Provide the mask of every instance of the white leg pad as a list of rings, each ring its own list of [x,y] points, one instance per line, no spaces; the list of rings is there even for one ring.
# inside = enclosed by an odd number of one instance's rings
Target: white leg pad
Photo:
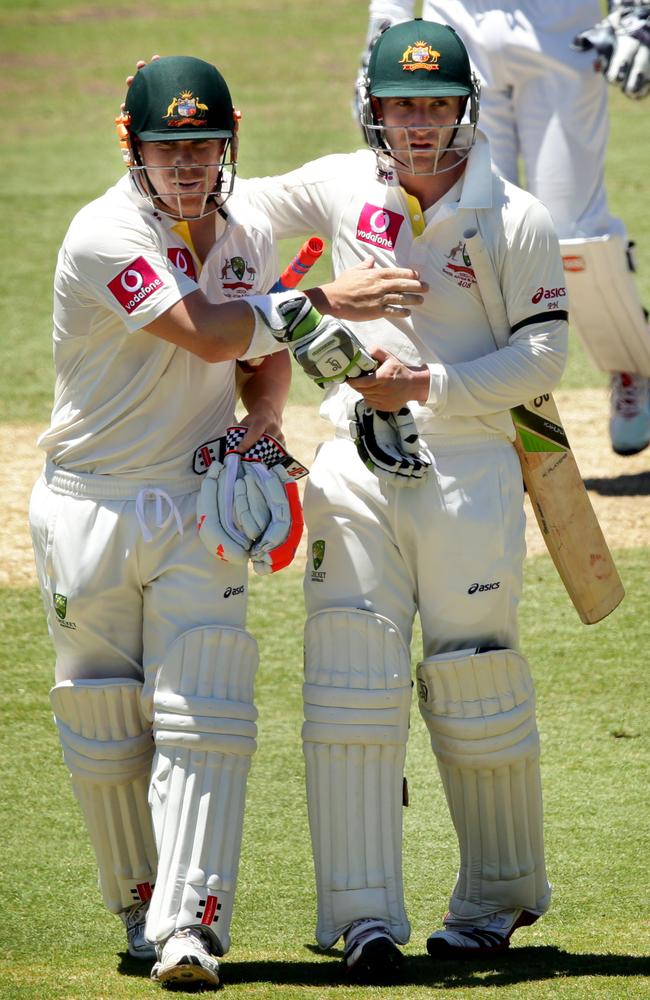
[[[534,685],[526,659],[511,649],[484,652],[465,650],[431,657],[417,666],[419,707],[430,734],[460,847],[460,871],[450,903],[451,918],[470,919],[505,909],[520,908],[543,914],[551,901],[544,861],[542,802],[539,768],[539,740],[535,717]]]
[[[371,917],[385,921],[397,942],[407,942],[410,932],[403,899],[402,864],[402,788],[411,695],[410,658],[405,642],[394,625],[380,616],[352,609],[330,609],[311,616],[306,623],[303,745],[306,764],[307,795],[318,898],[317,940],[323,949],[331,946],[354,920]]]
[[[50,698],[74,791],[83,812],[97,861],[103,898],[108,909],[115,913],[150,898],[156,870],[156,851],[148,802],[148,791],[154,746],[150,727],[141,715],[140,700],[142,685],[135,680],[115,679],[71,680],[59,683],[50,691]]]
[[[628,372],[650,377],[650,329],[644,314],[628,259],[626,243],[621,236],[614,235],[585,239],[566,239],[560,241],[569,298],[569,318],[593,364],[603,372]]]
[[[230,946],[230,927],[241,845],[247,775],[256,745],[256,711],[253,700],[258,654],[256,642],[248,632],[232,627],[199,627],[182,634],[169,649],[159,670],[154,697],[154,735],[156,747],[150,798],[159,859],[159,875],[147,918],[147,938],[160,944],[181,927],[199,926],[211,936],[216,949],[224,954]]]

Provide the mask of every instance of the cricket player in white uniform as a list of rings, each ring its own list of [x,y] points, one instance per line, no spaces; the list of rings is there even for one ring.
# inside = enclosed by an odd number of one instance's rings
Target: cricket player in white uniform
[[[550,905],[550,889],[545,870],[535,695],[529,666],[518,645],[517,615],[525,550],[522,480],[509,408],[557,385],[567,351],[567,303],[559,245],[549,213],[537,199],[492,172],[488,142],[478,129],[479,91],[463,43],[452,28],[416,19],[388,29],[372,49],[361,105],[361,124],[370,149],[320,159],[279,177],[244,181],[245,196],[270,217],[277,237],[316,231],[331,241],[335,273],[371,255],[378,264],[414,266],[430,287],[423,304],[404,316],[397,295],[379,322],[352,327],[379,365],[375,373],[329,388],[320,413],[336,426],[336,439],[320,445],[304,496],[310,555],[305,577],[306,621],[303,746],[318,898],[317,942],[326,949],[344,935],[346,968],[359,979],[380,983],[398,974],[410,929],[403,897],[401,846],[403,774],[411,698],[410,644],[415,613],[422,623],[424,657],[417,669],[417,692],[459,840],[460,868],[443,929],[433,932],[427,944],[432,956],[480,954],[505,949],[514,930],[537,919]],[[508,344],[497,350],[465,244],[465,233],[478,228],[499,278],[512,331]],[[384,453],[386,418],[408,407],[417,425],[417,446],[410,433],[402,442],[403,462],[391,464]],[[419,459],[409,469],[408,450]]]
[[[571,305],[571,321],[595,367],[610,374],[610,436],[614,452],[627,456],[643,450],[650,442],[650,333],[633,274],[634,260],[623,222],[610,213],[604,183],[604,167],[608,130],[606,80],[594,70],[595,64],[630,97],[641,98],[650,93],[650,5],[639,0],[612,0],[610,17],[593,28],[602,16],[599,0],[518,0],[496,3],[486,0],[422,0],[423,17],[451,25],[463,38],[481,82],[481,124],[489,139],[494,163],[499,174],[517,184],[518,160],[522,160],[528,189],[549,208],[560,238]],[[416,0],[373,0],[369,5],[369,24],[363,64],[367,64],[367,48],[383,26],[412,18]]]
[[[279,271],[269,223],[251,208],[228,197],[234,180],[237,119],[226,83],[213,65],[188,57],[168,57],[140,71],[131,86],[118,128],[130,174],[75,216],[60,251],[55,278],[54,314],[55,397],[51,425],[38,442],[46,454],[45,470],[32,491],[30,518],[38,574],[56,655],[56,683],[50,696],[66,760],[95,851],[105,905],[125,921],[130,955],[156,960],[151,977],[164,985],[216,986],[219,981],[218,957],[227,951],[241,839],[247,773],[255,746],[254,678],[258,659],[256,642],[245,628],[247,595],[246,546],[239,562],[208,551],[197,531],[197,495],[212,452],[235,419],[236,359],[265,357],[241,388],[246,433],[238,450],[246,453],[264,433],[279,436],[291,371],[285,341],[311,345],[326,329],[348,344],[353,342],[332,319],[321,319],[302,292],[266,296]],[[375,317],[392,294],[422,290],[411,270],[374,274],[367,268],[309,294],[326,310]]]

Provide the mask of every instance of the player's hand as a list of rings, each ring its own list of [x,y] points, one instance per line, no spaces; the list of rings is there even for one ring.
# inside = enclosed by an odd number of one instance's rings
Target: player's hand
[[[136,63],[136,72],[143,68],[147,65],[147,61],[143,59],[139,59]],[[128,88],[135,78],[135,74],[127,75],[126,82]],[[159,54],[154,54],[149,61],[152,62],[160,59],[161,58]]]
[[[317,308],[341,319],[361,322],[383,318],[399,317],[404,318],[410,316],[412,307],[423,303],[428,284],[420,280],[417,272],[409,268],[381,267],[369,256],[359,264],[342,272],[334,281],[309,291],[310,297]]]
[[[395,412],[412,400],[425,402],[428,396],[430,375],[427,366],[408,367],[395,356],[379,347],[371,349],[369,353],[377,362],[377,367],[372,375],[349,379],[349,384],[364,397],[365,402],[375,409]]]
[[[574,39],[573,47],[582,51],[594,50],[596,55],[595,68],[602,72],[609,83],[620,87],[626,96],[637,99],[645,97],[650,93],[650,4],[636,2],[632,0],[618,0],[608,17],[590,29],[583,32]]]
[[[147,65],[147,61],[141,59],[136,61],[136,72],[143,68]],[[126,77],[126,81],[127,87],[130,87],[135,77],[135,74],[131,74]],[[151,57],[151,62],[160,59],[160,55],[156,54]],[[123,101],[121,105],[121,111],[123,115],[125,112],[125,104]]]

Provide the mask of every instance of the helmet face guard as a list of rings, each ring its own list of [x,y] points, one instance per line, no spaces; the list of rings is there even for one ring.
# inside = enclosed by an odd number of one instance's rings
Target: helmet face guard
[[[465,46],[454,30],[446,25],[417,19],[394,25],[378,35],[371,51],[367,71],[359,79],[357,104],[361,129],[367,144],[377,155],[379,172],[386,173],[395,170],[417,175],[433,175],[452,169],[467,158],[475,142],[480,102],[480,84],[471,67]],[[400,98],[461,97],[460,108],[456,122],[442,125],[384,125],[379,102],[382,98]],[[449,139],[442,147],[437,140],[432,146],[430,162],[425,167],[418,165],[416,156],[422,161],[421,151],[413,147],[410,137],[428,132],[433,136],[440,136],[443,129],[451,134]],[[468,121],[462,122],[469,101]]]
[[[192,57],[172,56],[153,61],[136,73],[125,100],[125,112],[116,122],[124,159],[137,189],[159,212],[177,218],[190,220],[200,218],[218,210],[232,193],[236,173],[238,114],[234,109],[226,82],[214,65]],[[216,139],[225,140],[216,162],[169,165],[145,164],[142,153],[142,143],[203,142]],[[195,180],[204,172],[203,190],[182,191],[183,179],[188,177],[188,169]],[[155,172],[156,183],[151,179]]]
[[[232,194],[236,175],[236,138],[225,140],[221,157],[214,163],[177,166],[147,166],[142,159],[140,148],[134,143],[133,161],[129,166],[129,171],[139,193],[148,200],[156,211],[174,218],[190,221],[198,219],[218,211]],[[179,189],[190,168],[194,176],[203,173],[203,189],[185,194]],[[216,181],[210,185],[209,177],[216,169]],[[195,203],[199,194],[203,199],[197,211]],[[194,206],[191,212],[187,204],[191,198]],[[152,181],[149,172],[156,175],[156,185]]]
[[[468,101],[464,101],[455,124],[418,126],[385,126],[377,112],[375,103],[368,92],[368,78],[359,82],[360,125],[367,145],[376,153],[380,172],[389,173],[394,170],[400,170],[413,175],[430,175],[443,173],[453,168],[466,159],[475,143],[480,99],[480,84],[477,77],[473,75],[473,90],[469,100],[468,121],[462,122]],[[423,132],[439,133],[452,130],[451,140],[433,152],[433,161],[430,167],[422,168],[415,163],[411,135],[421,136]],[[390,145],[387,136],[388,130],[392,133]]]

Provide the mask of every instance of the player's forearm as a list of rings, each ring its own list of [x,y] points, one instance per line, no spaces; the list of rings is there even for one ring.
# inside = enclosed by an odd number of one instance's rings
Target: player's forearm
[[[284,350],[276,354],[267,356],[261,365],[257,366],[241,385],[240,396],[243,404],[249,413],[254,411],[256,407],[263,406],[275,415],[278,425],[281,425],[281,417],[288,398],[291,381],[291,362],[288,350]]]
[[[251,307],[242,300],[218,304],[210,303],[201,291],[197,290],[183,298],[146,328],[151,333],[189,351],[208,362],[217,362],[236,359],[245,353],[254,333],[256,321]]]

